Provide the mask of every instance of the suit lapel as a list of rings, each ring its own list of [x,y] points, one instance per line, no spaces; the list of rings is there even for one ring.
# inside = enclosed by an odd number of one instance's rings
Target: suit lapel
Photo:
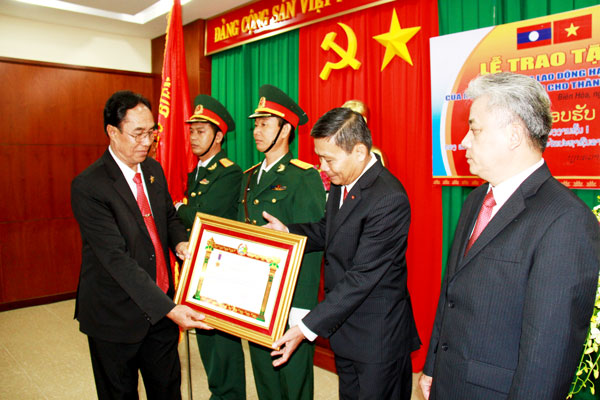
[[[148,194],[148,199],[151,207],[154,220],[160,237],[166,237],[166,232],[161,231],[162,227],[166,226],[166,211],[163,206],[163,204],[160,200],[161,194],[161,189],[159,184],[154,180],[156,179],[146,162],[142,162],[140,166],[142,170],[146,187]]]
[[[332,220],[326,235],[328,239],[334,237],[336,232],[348,217],[349,217],[359,204],[363,195],[362,191],[371,186],[379,175],[383,168],[382,164],[378,160],[374,165],[369,168],[356,183],[348,194],[346,199],[340,208],[334,213],[333,217],[328,217],[328,220]],[[333,203],[329,209],[336,208],[339,204],[342,186],[332,186],[334,189]]]
[[[113,179],[113,186],[118,194],[120,195],[129,209],[133,217],[140,228],[143,231],[149,236],[138,205],[129,185],[126,180],[122,172],[110,154],[108,150],[103,154],[103,160],[109,176]]]
[[[455,256],[463,259],[455,264],[458,266],[456,272],[458,272],[480,253],[497,236],[527,208],[525,202],[528,197],[535,195],[539,188],[551,175],[545,163],[530,175],[516,190],[490,221],[473,245],[466,256],[463,258],[465,247],[476,220],[480,208],[487,190],[482,190],[478,200],[474,203],[479,205],[475,211],[471,211],[471,217],[469,220],[469,229],[461,234],[462,241],[460,245],[460,253]]]

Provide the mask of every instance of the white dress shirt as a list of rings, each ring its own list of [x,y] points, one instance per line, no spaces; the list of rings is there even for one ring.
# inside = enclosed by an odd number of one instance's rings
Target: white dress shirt
[[[135,169],[137,172],[133,170],[123,162],[115,155],[110,146],[109,147],[109,152],[119,167],[123,174],[133,194],[135,199],[137,200],[137,186],[133,179],[136,173],[139,172],[141,175],[141,179],[145,194],[147,198],[151,208],[152,208],[148,194],[143,173],[138,163],[135,167]]]

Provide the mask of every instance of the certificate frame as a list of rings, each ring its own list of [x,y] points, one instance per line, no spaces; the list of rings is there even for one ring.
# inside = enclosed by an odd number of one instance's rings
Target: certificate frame
[[[204,314],[208,325],[227,333],[270,348],[284,333],[306,242],[306,237],[197,212],[191,232],[188,250],[192,256],[184,261],[175,298],[175,303],[185,305]]]

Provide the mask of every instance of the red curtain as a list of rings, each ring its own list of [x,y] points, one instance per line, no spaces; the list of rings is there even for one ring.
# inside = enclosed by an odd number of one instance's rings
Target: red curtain
[[[429,38],[438,34],[437,2],[426,0],[407,1],[396,1],[318,23],[300,29],[299,50],[299,103],[309,115],[309,123],[299,129],[299,158],[317,164],[318,160],[314,154],[312,140],[309,135],[310,128],[322,114],[350,99],[362,100],[369,108],[368,125],[371,130],[374,144],[382,150],[387,157],[389,170],[401,180],[408,193],[411,205],[412,217],[407,255],[409,288],[418,328],[423,345],[418,352],[413,353],[413,370],[422,370],[427,350],[440,289],[442,234],[441,188],[432,185],[431,148],[431,111],[429,69]],[[332,71],[327,81],[318,77],[327,61],[337,63],[341,58],[334,50],[324,51],[320,45],[329,32],[336,32],[335,42],[345,51],[348,47],[347,35],[338,22],[348,25],[355,33],[357,45],[356,58],[361,64],[358,70],[348,67]],[[372,37],[390,32],[394,9],[401,29],[421,27],[405,45],[413,65],[396,55],[381,72],[386,48]]]

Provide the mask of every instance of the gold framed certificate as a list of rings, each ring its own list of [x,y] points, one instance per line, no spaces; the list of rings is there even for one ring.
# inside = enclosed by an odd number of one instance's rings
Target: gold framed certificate
[[[285,330],[295,286],[307,237],[274,230],[197,212],[190,237],[189,248],[192,257],[184,262],[175,299],[176,303],[186,305],[206,315],[205,322],[214,328],[267,347],[282,336]]]

